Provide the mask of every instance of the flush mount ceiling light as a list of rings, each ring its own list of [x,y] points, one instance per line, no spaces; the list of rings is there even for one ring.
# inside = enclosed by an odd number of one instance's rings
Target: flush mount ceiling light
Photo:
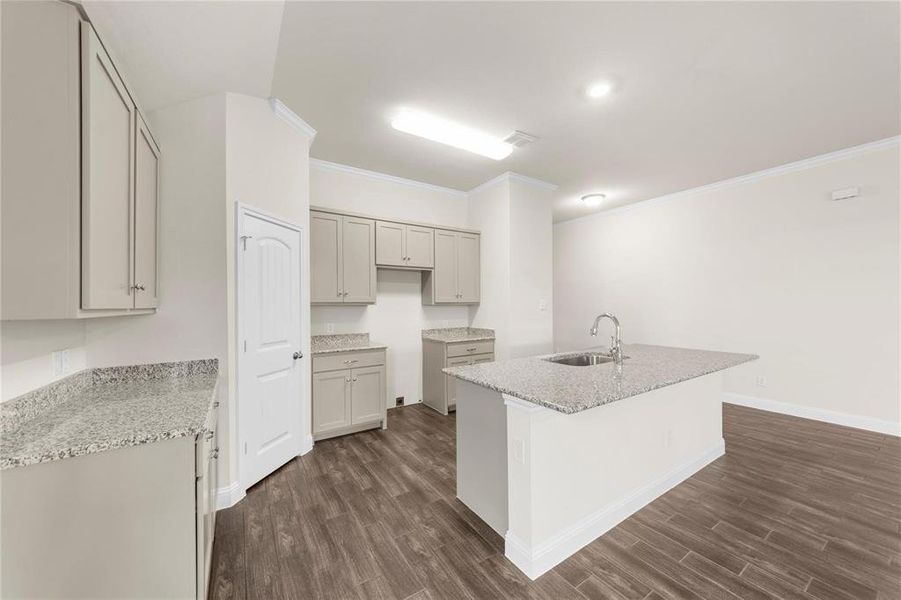
[[[600,205],[606,198],[606,194],[596,193],[588,194],[581,197],[581,200],[584,205],[591,207],[595,207]]]
[[[612,84],[606,81],[602,81],[590,85],[586,90],[586,95],[590,98],[595,99],[603,97],[609,94],[612,90]]]
[[[465,126],[428,114],[411,110],[404,110],[390,122],[392,127],[397,130],[484,156],[496,160],[501,160],[510,155],[513,150],[514,146],[497,138]]]

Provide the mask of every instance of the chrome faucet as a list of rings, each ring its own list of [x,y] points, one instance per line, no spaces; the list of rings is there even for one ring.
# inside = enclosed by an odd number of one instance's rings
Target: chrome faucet
[[[611,336],[611,345],[610,352],[617,366],[621,366],[623,359],[622,349],[621,328],[619,321],[615,316],[609,313],[603,313],[596,317],[590,331],[590,336],[596,336],[598,332],[598,327],[601,319],[606,318],[610,319],[613,323],[615,327],[615,336]]]

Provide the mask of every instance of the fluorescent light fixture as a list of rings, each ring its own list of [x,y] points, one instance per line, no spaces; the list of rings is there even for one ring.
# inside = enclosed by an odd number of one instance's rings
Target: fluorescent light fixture
[[[601,81],[603,82],[598,82],[588,87],[585,94],[590,98],[596,99],[608,95],[612,90],[612,86],[609,82]]]
[[[510,155],[513,150],[514,146],[499,139],[484,133],[450,121],[421,112],[409,110],[404,110],[390,122],[394,129],[481,155],[496,160],[501,160]]]
[[[595,207],[600,205],[606,198],[606,194],[596,193],[591,193],[593,194],[588,194],[581,197],[581,200],[584,205],[591,207]]]

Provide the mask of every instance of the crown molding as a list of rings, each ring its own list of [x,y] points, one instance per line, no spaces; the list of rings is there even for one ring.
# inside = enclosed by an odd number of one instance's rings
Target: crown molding
[[[310,158],[310,167],[317,170],[350,174],[368,178],[374,180],[398,184],[463,197],[467,196],[467,192],[455,189],[413,180],[387,174],[379,172],[371,171],[347,165],[336,163],[314,158]]]
[[[315,138],[317,131],[293,111],[289,108],[280,100],[274,97],[270,97],[269,102],[273,113],[282,118],[307,137],[311,144]]]
[[[473,194],[478,193],[499,183],[513,181],[515,181],[550,191],[556,190],[558,186],[554,184],[519,174],[511,171],[507,171],[481,184],[476,187],[469,190],[468,194]]]
[[[826,164],[898,146],[901,142],[901,136],[894,136],[793,162],[748,174],[661,196],[646,200],[634,202],[629,204],[596,212],[591,214],[555,223],[555,226],[564,224],[593,219],[618,213],[669,202],[691,196],[721,189],[729,188],[748,183],[805,170]]]

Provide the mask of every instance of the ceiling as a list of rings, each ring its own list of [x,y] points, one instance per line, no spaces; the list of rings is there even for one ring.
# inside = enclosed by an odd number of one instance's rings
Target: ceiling
[[[268,97],[271,89],[280,29],[285,4],[283,0],[236,1],[122,0],[83,0],[82,5],[106,45],[123,65],[126,76],[144,110],[149,111],[165,106],[225,91]]]
[[[560,185],[555,200],[555,221],[695,187],[901,133],[899,4],[891,2],[666,2],[662,3],[498,2],[148,2],[88,2],[88,10],[123,61],[147,109],[219,91],[277,96],[319,131],[311,153],[317,158],[466,191],[508,170]],[[400,107],[417,108],[502,136],[517,128],[541,138],[498,162],[394,131],[388,121]],[[607,98],[591,101],[583,93],[588,83],[603,79],[613,81],[615,89]],[[607,201],[597,209],[584,208],[577,198],[588,192],[607,193]]]

